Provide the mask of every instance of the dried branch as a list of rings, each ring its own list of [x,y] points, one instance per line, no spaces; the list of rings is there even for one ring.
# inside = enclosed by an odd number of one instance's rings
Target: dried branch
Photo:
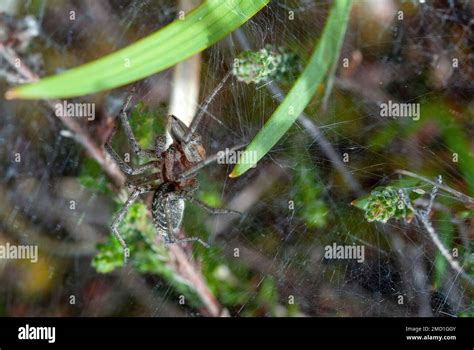
[[[459,264],[451,255],[448,250],[443,244],[439,238],[439,237],[429,221],[426,216],[421,215],[417,215],[417,216],[425,228],[434,244],[435,244],[443,256],[447,261],[454,271],[456,271],[458,274],[472,285],[474,286],[474,278],[465,272],[463,268]]]
[[[465,272],[463,268],[459,264],[451,255],[446,247],[442,243],[428,218],[429,212],[428,210],[418,210],[414,209],[410,201],[405,193],[402,189],[398,189],[398,194],[405,205],[408,208],[414,213],[417,219],[421,222],[425,229],[428,233],[432,241],[453,270],[464,279],[472,285],[474,286],[474,278]],[[438,190],[441,186],[441,178],[440,176],[437,183],[433,182],[434,186],[430,196],[430,203],[433,203]],[[429,204],[428,208],[431,208],[432,204]]]
[[[210,316],[216,317],[226,315],[228,310],[223,309],[209,289],[199,269],[195,264],[191,263],[183,249],[175,243],[174,245],[170,245],[168,249],[169,255],[172,260],[173,269],[184,279],[190,282],[190,284],[195,290],[204,304]]]
[[[438,184],[435,182],[424,177],[409,171],[401,169],[397,169],[395,173],[415,178],[421,180],[441,189],[451,194],[462,201],[467,203],[474,204],[474,198],[471,197],[467,195],[442,184]]]

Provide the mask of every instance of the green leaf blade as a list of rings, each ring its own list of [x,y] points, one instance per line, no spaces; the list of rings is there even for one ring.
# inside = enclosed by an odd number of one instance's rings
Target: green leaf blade
[[[37,99],[42,98],[66,98],[79,96],[118,87],[139,80],[168,68],[204,50],[243,24],[265,6],[269,0],[208,0],[185,16],[185,20],[177,20],[151,35],[127,47],[94,61],[54,76],[47,77],[37,82],[21,86],[7,92],[7,98]]]
[[[263,127],[249,145],[240,159],[255,159],[255,162],[243,162],[239,161],[229,176],[232,177],[238,177],[254,166],[284,135],[304,110],[316,91],[318,86],[326,75],[332,63],[338,58],[347,26],[348,19],[351,6],[351,0],[336,0],[333,4],[332,9],[321,36],[311,57],[309,62],[301,75],[295,83],[286,97]],[[248,153],[253,153],[254,157],[250,157]]]

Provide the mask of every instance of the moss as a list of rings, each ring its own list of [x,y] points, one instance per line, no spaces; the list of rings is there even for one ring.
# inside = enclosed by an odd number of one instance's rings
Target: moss
[[[234,60],[233,73],[238,80],[248,84],[252,82],[257,83],[273,80],[280,81],[288,81],[302,69],[297,56],[282,47],[275,47],[271,45],[267,45],[262,49],[258,51],[244,51]]]

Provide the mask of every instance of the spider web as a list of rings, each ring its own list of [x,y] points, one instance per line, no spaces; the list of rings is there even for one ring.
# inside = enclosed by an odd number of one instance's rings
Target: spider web
[[[456,316],[472,312],[473,287],[464,281],[440,258],[425,229],[415,222],[391,220],[385,224],[367,222],[362,211],[349,204],[363,195],[350,186],[321,146],[321,137],[327,140],[341,160],[347,155],[344,168],[367,194],[377,186],[386,186],[401,178],[394,170],[405,169],[431,179],[441,174],[446,185],[473,196],[474,182],[464,161],[472,157],[473,121],[473,6],[471,1],[367,1],[354,1],[351,19],[331,93],[325,105],[312,101],[305,111],[322,136],[315,139],[303,122],[297,122],[255,168],[236,180],[227,177],[233,165],[209,165],[198,174],[201,186],[196,196],[204,200],[213,198],[217,204],[245,210],[243,218],[211,217],[188,203],[182,228],[186,234],[207,237],[213,248],[206,252],[196,248],[188,257],[196,262],[218,303],[233,316]],[[5,315],[206,315],[202,308],[178,303],[181,292],[161,275],[142,274],[132,277],[117,270],[109,275],[98,274],[90,265],[97,243],[106,239],[114,209],[111,198],[79,185],[78,179],[86,155],[41,102],[1,102],[2,189],[6,199],[0,220],[0,241],[37,242],[44,257],[34,266],[3,262],[0,268]],[[43,67],[37,73],[48,75],[92,60],[145,36],[176,19],[179,4],[174,1],[112,1],[65,1],[58,5],[47,2],[33,13],[30,1],[23,2],[16,10],[17,15],[35,14],[41,30],[28,52],[42,54]],[[204,52],[199,90],[202,102],[232,67],[234,57],[247,48],[258,50],[269,44],[288,48],[306,62],[324,25],[331,5],[324,1],[295,0],[291,1],[275,0],[241,28]],[[240,143],[251,141],[279,104],[268,83],[246,84],[231,78],[211,103],[199,128],[208,155]],[[461,263],[467,263],[472,247],[472,220],[458,217],[467,207],[451,194],[440,190],[431,222],[449,249],[459,249]],[[159,125],[163,125],[172,86],[171,70],[151,77],[138,84],[140,97],[154,112]],[[97,118],[87,129],[100,142],[121,104],[124,89],[86,98],[96,104]],[[420,104],[422,116],[418,122],[407,118],[381,118],[379,104],[388,100]],[[361,264],[354,259],[326,259],[325,248],[334,244],[364,246],[365,258]],[[423,181],[413,186],[430,193],[432,186]],[[274,82],[286,93],[292,82]],[[22,163],[13,162],[14,153],[22,153]],[[76,21],[69,21],[70,10],[76,11]],[[342,67],[343,58],[349,58],[349,68]],[[109,181],[99,172],[97,182]],[[76,210],[69,210],[70,201],[75,200]],[[453,162],[455,152],[463,161]],[[456,57],[460,64],[455,69],[452,64]],[[75,296],[77,304],[70,304],[70,296]],[[35,275],[35,283],[24,282]],[[2,81],[2,92],[9,87]]]

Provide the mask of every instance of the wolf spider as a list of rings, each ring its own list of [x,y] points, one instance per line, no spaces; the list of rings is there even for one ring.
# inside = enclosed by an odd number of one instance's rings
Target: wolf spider
[[[134,168],[125,163],[112,148],[109,143],[117,129],[114,129],[105,145],[106,149],[124,173],[131,176],[141,175],[125,183],[132,193],[111,224],[111,229],[123,249],[125,263],[130,254],[125,241],[118,231],[118,226],[133,202],[142,194],[154,191],[151,208],[153,222],[157,232],[163,239],[165,246],[175,243],[196,241],[206,247],[210,246],[198,237],[189,237],[178,240],[175,236],[175,231],[181,226],[186,200],[191,202],[212,214],[242,214],[238,211],[227,209],[212,208],[194,198],[192,194],[198,187],[198,182],[195,175],[198,170],[217,159],[217,154],[206,159],[206,153],[201,141],[201,136],[195,131],[203,113],[199,113],[194,119],[189,128],[172,114],[167,117],[166,128],[172,139],[171,145],[165,149],[166,139],[165,135],[156,137],[154,149],[142,149],[138,144],[131,129],[128,119],[128,109],[132,96],[129,96],[119,114],[122,127],[136,156],[152,159],[147,162]],[[154,170],[159,171],[151,174],[144,174]],[[237,146],[228,151],[232,151],[243,146]]]

